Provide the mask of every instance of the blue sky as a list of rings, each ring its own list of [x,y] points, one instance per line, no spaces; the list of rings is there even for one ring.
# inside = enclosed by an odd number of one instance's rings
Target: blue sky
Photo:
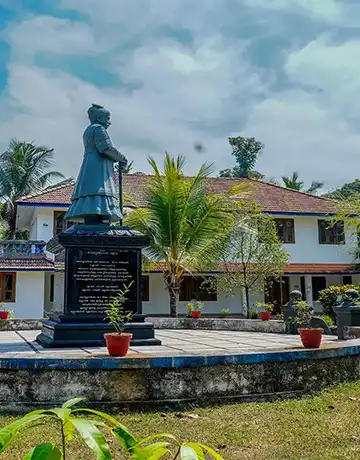
[[[307,184],[314,179],[324,181],[329,189],[360,176],[360,59],[360,4],[354,0],[26,0],[0,0],[0,94],[2,109],[0,113],[0,145],[3,149],[12,137],[50,146],[56,150],[56,167],[67,175],[76,175],[82,158],[82,133],[87,124],[86,111],[91,102],[103,103],[111,110],[113,124],[109,131],[116,146],[135,163],[136,171],[149,171],[146,158],[150,154],[161,160],[164,151],[184,154],[188,157],[187,172],[192,173],[205,161],[214,161],[218,170],[233,165],[226,137],[234,135],[254,136],[265,144],[265,150],[256,167],[270,178],[298,171]],[[193,146],[200,141],[205,149],[198,153]]]

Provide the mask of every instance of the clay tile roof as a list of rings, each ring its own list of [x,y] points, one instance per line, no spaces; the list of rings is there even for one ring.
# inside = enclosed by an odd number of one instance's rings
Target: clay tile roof
[[[286,265],[285,272],[287,274],[331,274],[346,273],[360,273],[360,266],[352,264],[315,264],[303,263],[305,264],[297,263],[291,263]]]
[[[51,260],[44,258],[27,258],[29,259],[23,258],[18,259],[14,258],[0,258],[0,271],[36,271],[41,270],[41,271],[45,270],[50,271],[54,270],[54,264]]]
[[[209,178],[209,192],[218,194],[227,192],[232,187],[242,183],[247,184],[246,190],[240,198],[254,200],[263,211],[271,213],[316,214],[333,214],[337,212],[337,206],[334,201],[321,197],[311,195],[262,181],[243,179],[215,178]],[[18,201],[19,205],[40,205],[44,204],[51,205],[51,204],[69,206],[71,202],[71,197],[75,183],[75,179],[69,179],[51,187],[50,187],[41,192],[23,198]],[[134,174],[127,174],[123,176],[124,198],[125,206],[145,207],[147,202],[146,195],[146,186],[152,176],[136,173]]]

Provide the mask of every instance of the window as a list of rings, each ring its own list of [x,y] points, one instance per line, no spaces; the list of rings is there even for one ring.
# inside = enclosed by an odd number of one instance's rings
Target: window
[[[350,275],[347,275],[343,276],[343,285],[352,285],[352,276]]]
[[[149,301],[149,276],[142,276],[141,282],[142,294],[142,301],[147,302]]]
[[[324,276],[318,276],[316,277],[312,277],[312,287],[313,301],[317,301],[319,296],[319,292],[324,289],[326,288],[326,277]]]
[[[279,239],[284,243],[295,243],[294,223],[294,219],[276,219],[277,231]]]
[[[64,211],[54,211],[53,234],[53,236],[57,236],[59,234],[63,232],[72,225],[72,223],[64,219],[66,212]]]
[[[179,298],[180,301],[185,301],[190,302],[195,296],[198,301],[217,301],[217,292],[211,290],[210,292],[204,288],[203,283],[210,277],[197,277],[185,276],[182,282],[181,287]]]
[[[49,302],[53,303],[54,301],[54,274],[50,275],[50,283],[49,298]]]
[[[325,220],[318,220],[319,242],[321,244],[340,244],[345,243],[344,222],[338,222],[334,224],[329,223]]]
[[[14,273],[0,273],[0,302],[15,302],[16,282],[16,274]]]

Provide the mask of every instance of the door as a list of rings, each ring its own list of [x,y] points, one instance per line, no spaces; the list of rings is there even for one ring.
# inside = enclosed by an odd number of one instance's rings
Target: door
[[[289,277],[282,277],[281,280],[273,281],[268,282],[266,287],[265,294],[265,299],[266,303],[272,303],[274,306],[273,314],[281,314],[281,306],[289,301]]]

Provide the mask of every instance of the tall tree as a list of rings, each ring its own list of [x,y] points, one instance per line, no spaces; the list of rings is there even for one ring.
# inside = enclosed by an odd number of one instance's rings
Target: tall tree
[[[245,292],[246,311],[249,315],[250,301],[250,294],[259,292],[263,292],[266,280],[278,280],[284,272],[285,265],[288,260],[288,254],[278,237],[275,221],[269,216],[262,213],[252,205],[244,208],[242,218],[238,220],[224,242],[225,246],[221,252],[223,259],[224,273],[218,276],[216,281],[217,287],[229,295]]]
[[[255,165],[258,157],[263,151],[264,145],[253,137],[246,138],[241,136],[230,137],[229,142],[232,149],[232,154],[235,158],[237,164],[232,168],[220,171],[220,177],[249,178],[252,172],[254,178],[261,178],[262,174],[254,170]]]
[[[345,200],[354,196],[360,196],[360,179],[356,179],[352,182],[348,183],[345,184],[341,187],[331,192],[324,195],[325,197],[330,198],[341,200],[345,199]]]
[[[306,193],[313,194],[317,192],[318,190],[324,186],[324,183],[322,182],[317,181],[313,181],[308,189],[304,189],[304,182],[299,179],[299,174],[296,172],[292,172],[294,173],[290,176],[282,176],[282,180],[284,184],[285,187],[291,189],[301,191],[305,191]]]
[[[194,178],[185,177],[183,170],[185,159],[182,155],[175,158],[166,153],[162,172],[153,158],[149,158],[149,163],[153,170],[153,175],[150,180],[147,190],[148,196],[147,208],[139,208],[129,213],[126,219],[126,224],[149,237],[150,244],[143,254],[151,264],[159,264],[163,269],[164,280],[169,294],[170,312],[171,316],[177,316],[177,306],[180,289],[184,274],[196,273],[220,260],[220,254],[215,251],[215,247],[220,247],[218,242],[232,226],[234,221],[234,200],[229,199],[233,195],[239,193],[241,187],[235,187],[224,195],[209,195],[208,184],[208,179],[213,170],[213,165],[203,164]]]
[[[9,145],[8,149],[0,155],[0,195],[3,201],[3,207],[2,212],[6,228],[6,238],[11,239],[18,237],[23,238],[23,233],[16,230],[16,222],[17,200],[23,196],[40,191],[51,183],[54,179],[63,178],[62,174],[56,171],[48,171],[53,164],[54,150],[46,147],[37,145],[30,143],[12,140]]]

